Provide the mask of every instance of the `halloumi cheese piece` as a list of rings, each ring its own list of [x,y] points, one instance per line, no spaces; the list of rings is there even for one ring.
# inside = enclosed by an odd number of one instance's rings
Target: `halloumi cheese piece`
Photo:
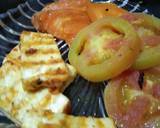
[[[115,128],[115,126],[113,120],[109,118],[105,118],[83,117],[77,117],[69,115],[63,114],[61,113],[68,113],[68,112],[70,108],[70,103],[67,97],[60,93],[55,94],[50,88],[44,88],[37,91],[33,92],[28,91],[23,88],[22,75],[23,66],[21,62],[21,50],[19,45],[18,45],[10,52],[4,60],[3,63],[2,67],[0,69],[0,109],[2,109],[9,117],[10,118],[23,128]],[[71,65],[67,64],[67,69],[69,73],[69,79],[64,83],[68,84],[72,81],[75,75],[75,71],[73,67]],[[62,87],[63,91],[66,86],[65,86]]]
[[[92,117],[76,116],[78,117],[74,116],[68,115],[60,113],[55,114],[49,113],[47,113],[48,117],[48,120],[43,122],[43,120],[38,126],[38,128],[116,128],[115,124],[113,120],[109,118],[98,118]]]
[[[1,108],[6,112],[7,112],[10,118],[16,120],[16,124],[17,122],[21,127],[22,128],[115,128],[114,123],[111,119],[107,118],[103,118],[83,117],[77,117],[69,115],[61,114],[59,113],[64,112],[68,109],[69,105],[69,101],[64,95],[60,94],[52,94],[52,92],[47,88],[34,92],[29,92],[24,90],[22,86],[21,78],[21,74],[19,68],[19,66],[15,66],[14,61],[13,62],[9,61],[6,60],[6,61],[3,65],[0,70],[0,108]]]
[[[19,124],[24,125],[24,128],[37,128],[38,124],[44,119],[47,119],[48,117],[44,115],[39,115],[39,111],[44,113],[49,111],[53,113],[68,113],[70,109],[70,102],[68,98],[61,93],[57,93],[55,94],[51,89],[47,88],[45,88],[35,92],[29,92],[25,90],[24,91],[21,75],[21,71],[20,69],[21,65],[17,62],[21,61],[18,53],[19,49],[18,47],[15,47],[11,52],[5,59],[1,68],[0,69],[0,108],[10,115],[8,116],[12,119],[16,120]],[[32,127],[27,127],[28,125],[32,125]]]
[[[33,91],[42,87],[49,87],[53,89],[57,89],[57,88],[61,90],[61,87],[64,88],[66,81],[69,79],[70,75],[69,68],[64,62],[62,58],[56,43],[55,42],[53,37],[49,34],[38,33],[32,32],[23,32],[21,35],[20,42],[21,58],[21,62],[23,66],[21,67],[23,84],[25,89]],[[71,74],[75,76],[75,71],[72,67],[72,70],[74,70],[74,74]]]

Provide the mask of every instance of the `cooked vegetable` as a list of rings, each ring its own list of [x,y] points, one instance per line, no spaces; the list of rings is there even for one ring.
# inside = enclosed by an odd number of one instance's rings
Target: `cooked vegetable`
[[[44,32],[47,32],[53,35],[58,38],[64,39],[68,44],[70,44],[72,40],[79,31],[83,28],[90,24],[90,20],[87,14],[88,13],[82,12],[84,11],[76,10],[76,11],[72,9],[68,10],[62,9],[63,10],[58,10],[54,11],[50,10],[46,11],[45,10],[35,14],[32,18],[32,21],[37,30]]]
[[[125,10],[119,8],[114,4],[102,4],[92,3],[88,0],[59,0],[48,5],[43,8],[43,10],[34,14],[32,18],[32,22],[34,26],[38,31],[45,32],[49,33],[58,38],[63,39],[70,45],[73,39],[80,30],[90,24],[91,22],[96,20],[105,16],[119,16],[122,14],[124,14]]]
[[[160,19],[156,18],[156,17],[145,14],[140,13],[137,13],[133,14],[129,14],[122,16],[131,23],[132,23],[139,35],[143,43],[144,44],[143,49],[141,53],[133,65],[133,68],[136,69],[145,69],[150,68],[155,66],[160,65],[160,45]]]
[[[141,42],[137,34],[131,25],[126,21],[120,18],[116,17],[109,17],[98,20],[85,28],[78,33],[71,46],[69,53],[69,60],[72,65],[76,68],[80,75],[81,75],[88,80],[96,82],[109,79],[114,77],[130,67],[132,65],[140,51],[141,47]]]
[[[103,18],[107,16],[120,16],[126,13],[127,13],[127,11],[121,8],[120,8],[116,5],[112,3],[88,3],[87,10],[87,12],[91,20],[91,21],[95,21],[101,18]]]
[[[136,69],[145,69],[150,68],[156,66],[160,64],[160,45],[159,45],[155,47],[145,48],[141,53],[133,65],[133,68]]]
[[[160,99],[160,66],[156,67],[153,68],[149,69],[148,69],[144,71],[144,78],[143,91],[145,91],[145,92],[150,94],[159,99]]]
[[[119,128],[151,128],[150,126],[157,128],[159,128],[160,126],[160,109],[159,111],[160,104],[160,100],[150,94],[147,93],[140,90],[141,89],[137,86],[138,84],[138,80],[134,80],[134,79],[136,75],[138,79],[138,73],[137,71],[127,71],[122,74],[116,78],[115,78],[111,81],[109,83],[105,89],[104,96],[105,105],[107,112],[111,118],[113,118]],[[131,78],[133,82],[131,82]]]

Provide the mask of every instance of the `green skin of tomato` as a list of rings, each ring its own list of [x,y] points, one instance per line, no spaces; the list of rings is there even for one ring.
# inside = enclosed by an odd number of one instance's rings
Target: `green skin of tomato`
[[[138,35],[135,31],[131,24],[130,24],[126,21],[120,18],[116,17],[109,17],[98,20],[80,31],[75,38],[70,48],[69,54],[68,57],[71,64],[76,68],[78,73],[86,79],[93,82],[97,82],[110,79],[118,75],[122,72],[129,68],[134,62],[138,55],[139,55],[141,47],[141,41]],[[111,27],[113,28],[121,33],[125,34],[124,35],[123,39],[127,42],[129,42],[125,45],[122,45],[118,51],[110,58],[100,63],[92,65],[88,65],[84,58],[84,56],[79,54],[82,48],[86,42],[86,39],[89,34],[89,33],[93,32],[97,30],[97,28],[102,28],[107,26]],[[100,44],[102,42],[96,42]]]
[[[155,66],[156,66],[160,65],[160,41],[159,44],[156,46],[148,48],[144,48],[143,50],[138,57],[132,67],[137,70],[142,70],[154,67]],[[148,27],[153,30],[159,31],[160,33],[160,19],[157,18],[153,16],[146,14],[139,13],[135,13],[135,16],[137,16],[142,19],[142,23],[138,24],[141,26]]]
[[[157,46],[153,48],[148,48],[146,49],[142,52],[141,53],[136,60],[132,67],[135,69],[141,70],[149,68],[160,65],[160,45]]]

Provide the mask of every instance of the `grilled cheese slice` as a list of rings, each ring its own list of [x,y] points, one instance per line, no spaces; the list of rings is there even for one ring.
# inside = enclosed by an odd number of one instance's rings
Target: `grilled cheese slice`
[[[48,117],[48,120],[43,122],[43,120],[40,124],[39,122],[38,128],[116,128],[116,127],[112,119],[108,118],[99,118],[91,117],[77,116],[77,117],[60,113],[55,114],[51,113],[47,113]]]
[[[5,59],[1,68],[0,69],[0,108],[6,112],[7,114],[8,112],[9,117],[17,121],[19,124],[24,125],[24,128],[37,128],[38,123],[42,121],[43,119],[48,118],[44,115],[39,115],[38,111],[42,112],[46,112],[49,111],[55,113],[68,113],[70,108],[70,103],[69,99],[62,94],[58,93],[54,94],[52,90],[48,88],[42,89],[36,92],[29,92],[23,89],[23,83],[21,79],[21,73],[20,66],[22,66],[18,63],[20,60],[17,53],[19,47],[15,47],[11,52]],[[14,55],[13,57],[14,53],[16,53],[18,58],[17,59]],[[32,127],[27,127],[28,125],[32,125]]]
[[[76,72],[74,68],[65,64],[62,58],[58,48],[52,36],[53,35],[39,33],[29,32],[23,32],[21,35],[20,42],[21,58],[21,62],[23,66],[21,66],[23,84],[25,89],[33,91],[43,87],[49,87],[49,88],[62,90],[64,88],[66,81],[71,78],[75,78]],[[72,71],[74,72],[70,72],[70,68]],[[72,77],[71,75],[70,73],[72,73]]]
[[[24,89],[24,81],[22,81],[22,73],[24,68],[22,68],[23,66],[26,68],[24,65],[25,59],[24,59],[22,64],[21,61],[22,57],[26,58],[23,52],[24,57],[21,54],[21,47],[22,46],[18,45],[10,52],[4,60],[3,63],[2,67],[0,69],[0,109],[2,109],[8,116],[10,118],[17,124],[21,126],[21,128],[80,128],[115,128],[114,124],[112,120],[108,118],[103,118],[81,117],[75,117],[70,115],[62,114],[63,113],[68,113],[70,109],[70,104],[69,99],[62,94],[53,92],[53,90],[49,88],[43,88],[37,91],[31,92],[33,91],[28,91]],[[75,73],[74,69],[71,65],[67,64],[68,65],[65,65],[68,71],[70,78],[69,76],[68,80],[64,81],[65,84],[69,84],[73,79],[75,75]],[[62,90],[63,89],[67,86],[62,86]],[[28,59],[27,57],[26,60]]]
[[[83,117],[77,117],[69,115],[63,114],[61,113],[68,113],[70,106],[69,100],[62,94],[60,93],[56,94],[52,92],[49,88],[45,88],[35,92],[30,92],[23,89],[23,84],[21,80],[21,71],[19,70],[21,65],[18,63],[20,58],[17,52],[19,48],[18,49],[18,46],[12,50],[10,54],[6,57],[3,63],[3,65],[0,69],[0,108],[8,114],[9,118],[11,118],[17,124],[21,126],[21,128],[115,128],[115,126],[113,120],[109,118],[105,118]],[[17,53],[17,57],[12,55]]]

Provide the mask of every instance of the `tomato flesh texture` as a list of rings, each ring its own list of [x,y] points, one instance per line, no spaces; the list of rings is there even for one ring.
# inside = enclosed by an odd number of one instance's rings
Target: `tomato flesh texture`
[[[92,35],[92,33],[89,37],[89,39],[87,39],[87,43],[85,44],[84,49],[80,54],[86,57],[87,58],[88,64],[96,64],[101,63],[107,59],[109,59],[116,51],[112,48],[113,49],[108,49],[109,42],[115,39],[119,39],[121,36],[109,29],[104,29],[106,30],[102,30],[102,31]],[[118,41],[116,45],[115,48],[118,44]]]
[[[160,67],[158,66],[159,67],[155,67],[144,71],[144,80],[143,91],[154,96],[156,98],[160,100],[160,78],[159,80],[160,76]]]
[[[151,95],[144,92],[139,89],[141,88],[135,88],[134,84],[134,82],[129,82],[130,78],[134,78],[136,75],[137,77],[136,72],[132,71],[126,73],[126,72],[123,73],[119,76],[110,81],[109,85],[105,88],[104,99],[107,112],[108,113],[110,117],[114,119],[118,127],[123,128],[133,128],[137,127],[138,128],[145,127],[145,124],[148,123],[148,126],[151,125],[156,127],[160,122],[156,120],[158,119],[156,118],[160,118],[160,114],[159,116],[152,119],[153,115],[160,112],[159,108],[160,106],[160,101],[156,98]],[[136,79],[135,84],[136,82],[138,86],[138,82]]]
[[[138,36],[133,27],[124,20],[120,18],[116,17],[106,17],[106,18],[98,20],[80,31],[73,42],[70,49],[69,54],[69,60],[72,65],[77,69],[78,73],[84,77],[84,78],[93,82],[97,82],[113,78],[131,66],[138,55],[140,51],[141,47],[141,41]],[[87,41],[89,40],[87,39],[91,39],[90,36],[94,38],[94,34],[92,35],[93,32],[97,33],[97,30],[101,30],[102,28],[102,36],[99,36],[104,38],[99,38],[95,37],[97,41],[91,40]],[[118,46],[116,51],[114,47],[110,48],[111,44],[117,39],[121,41],[116,41],[122,43],[117,43],[119,47]],[[111,34],[112,40],[111,40],[106,36],[106,32]],[[114,32],[112,33],[107,31],[109,30],[105,28],[108,28]],[[99,53],[101,53],[104,52],[103,58]],[[93,55],[95,55],[95,60],[93,59]],[[94,54],[90,55],[91,51]],[[92,63],[88,63],[89,60]],[[97,53],[94,51],[97,50]],[[100,55],[96,55],[98,53]],[[88,55],[90,59],[88,59]]]
[[[135,62],[132,67],[135,69],[140,70],[141,70],[153,67],[159,65],[160,65],[160,45],[160,19],[157,18],[146,14],[139,13],[131,14],[129,13],[127,14],[123,16],[121,16],[132,24],[139,35],[143,43],[143,49],[141,53]]]

